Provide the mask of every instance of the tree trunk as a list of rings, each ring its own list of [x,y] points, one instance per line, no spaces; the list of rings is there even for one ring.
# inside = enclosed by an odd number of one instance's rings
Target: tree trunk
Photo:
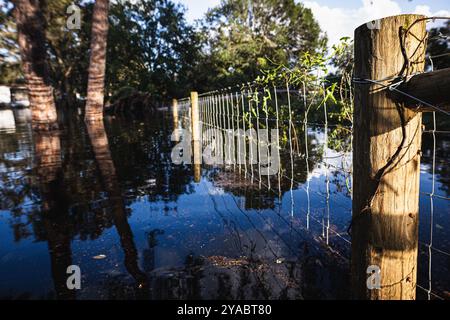
[[[105,69],[106,61],[107,36],[108,32],[108,14],[109,0],[96,0],[94,7],[92,24],[91,39],[91,51],[88,82],[87,97],[85,120],[89,122],[102,120],[103,116],[104,92]]]
[[[32,113],[32,120],[33,128],[40,130],[57,129],[57,114],[53,94],[53,89],[50,83],[48,73],[48,67],[46,59],[45,39],[43,19],[38,0],[16,0],[15,3],[14,15],[16,20],[18,35],[18,41],[21,55],[23,71],[28,89],[30,105]]]

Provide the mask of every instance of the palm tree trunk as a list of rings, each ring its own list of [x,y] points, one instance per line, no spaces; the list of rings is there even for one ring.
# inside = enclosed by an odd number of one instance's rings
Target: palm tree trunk
[[[140,269],[138,262],[138,252],[135,245],[133,233],[128,221],[126,208],[120,188],[114,163],[110,152],[108,138],[104,126],[103,119],[100,121],[87,123],[87,129],[98,167],[99,167],[104,186],[109,195],[109,202],[111,206],[115,224],[120,240],[121,245],[124,251],[125,261],[125,266],[128,271],[136,281],[139,294],[147,298],[149,294],[148,290],[149,286],[147,275]]]
[[[34,128],[38,130],[48,130],[57,128],[57,114],[53,94],[53,89],[50,83],[48,73],[48,67],[46,57],[45,41],[43,16],[39,4],[39,0],[14,0],[15,5],[14,14],[16,20],[18,35],[18,40],[22,62],[22,66],[28,90],[30,105],[32,113],[32,123]]]
[[[50,258],[51,274],[53,279],[56,298],[63,300],[75,299],[76,293],[68,288],[66,282],[68,275],[66,271],[68,266],[72,265],[72,250],[71,245],[72,235],[67,226],[67,215],[69,211],[69,204],[65,195],[64,181],[62,163],[61,143],[58,130],[49,132],[37,132],[33,135],[35,154],[35,163],[36,185],[39,191],[41,203],[39,217],[39,221],[42,225],[44,234],[48,244],[48,249]]]
[[[86,122],[103,120],[104,88],[106,57],[108,26],[108,14],[109,0],[96,0],[94,7],[93,14],[91,37],[91,51],[88,82],[87,101],[85,118]]]

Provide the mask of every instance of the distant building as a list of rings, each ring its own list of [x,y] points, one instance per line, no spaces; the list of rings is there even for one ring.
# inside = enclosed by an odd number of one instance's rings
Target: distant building
[[[9,105],[11,101],[11,97],[10,88],[7,86],[0,86],[0,105]]]
[[[28,92],[26,87],[22,85],[15,85],[11,87],[5,86],[0,86],[0,105],[10,107],[28,107],[29,105]]]
[[[13,111],[10,109],[4,109],[0,110],[0,132],[15,132],[16,126],[14,115]]]
[[[14,107],[29,107],[28,91],[26,87],[24,86],[14,86],[10,88],[11,96],[11,106]]]

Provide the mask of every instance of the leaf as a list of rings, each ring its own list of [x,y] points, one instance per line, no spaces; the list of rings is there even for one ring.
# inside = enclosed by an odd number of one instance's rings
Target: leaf
[[[101,255],[97,255],[92,258],[95,260],[102,260],[106,258],[107,256],[103,254],[99,254]]]

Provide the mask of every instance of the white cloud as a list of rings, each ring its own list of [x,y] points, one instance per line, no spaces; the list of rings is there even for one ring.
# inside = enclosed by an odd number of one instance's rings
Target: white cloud
[[[401,6],[395,1],[391,0],[362,0],[360,8],[346,8],[323,6],[314,1],[305,1],[304,4],[306,7],[311,9],[322,30],[327,33],[329,40],[329,46],[338,43],[340,38],[346,36],[353,37],[354,30],[361,25],[370,21],[382,18],[388,16],[397,15],[403,13]],[[434,13],[428,5],[417,5],[413,13],[423,14],[427,16],[450,16],[450,11],[442,10]]]
[[[428,16],[432,16],[431,8],[429,6],[425,5],[417,5],[415,9],[414,13],[418,14],[422,14]]]
[[[353,9],[341,8],[331,8],[327,6],[322,6],[313,1],[304,1],[305,6],[311,9],[315,17],[322,29],[327,33],[329,40],[329,45],[337,44],[340,38],[346,36],[353,37],[354,30],[359,26],[369,21],[392,15],[401,14],[401,7],[395,1],[389,0],[384,0],[373,2],[369,0],[363,0],[360,8]]]
[[[422,14],[427,16],[430,17],[434,16],[435,17],[450,17],[450,11],[446,10],[441,10],[436,12],[432,12],[431,8],[429,6],[425,5],[419,5],[415,7],[414,13],[418,14]],[[428,23],[427,27],[430,28],[440,26],[442,25],[442,20],[435,20],[437,21],[432,21]]]

